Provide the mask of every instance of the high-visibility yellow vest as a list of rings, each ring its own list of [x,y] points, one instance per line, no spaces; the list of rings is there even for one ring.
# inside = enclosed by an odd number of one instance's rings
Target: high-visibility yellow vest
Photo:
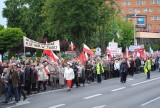
[[[96,66],[96,70],[97,74],[99,74],[104,73],[104,69],[103,66],[99,63],[97,63]],[[101,69],[100,66],[100,64],[101,65]]]
[[[149,60],[147,60],[144,67],[144,72],[146,73],[151,70],[151,61]]]

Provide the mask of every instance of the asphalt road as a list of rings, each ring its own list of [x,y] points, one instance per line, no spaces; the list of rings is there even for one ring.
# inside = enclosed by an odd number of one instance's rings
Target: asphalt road
[[[29,96],[27,100],[23,101],[21,101],[17,104],[13,104],[13,101],[8,104],[6,104],[0,103],[0,108],[160,108],[160,72],[151,72],[151,79],[147,80],[146,75],[142,73],[134,76],[132,77],[128,76],[127,81],[126,83],[120,83],[120,79],[118,78],[102,81],[102,83],[100,84],[95,82],[85,86],[85,87],[74,88],[69,92],[65,89],[50,91],[44,92],[37,94]]]

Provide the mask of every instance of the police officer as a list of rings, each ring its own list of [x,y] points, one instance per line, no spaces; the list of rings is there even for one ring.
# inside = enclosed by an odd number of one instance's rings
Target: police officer
[[[144,68],[147,69],[147,78],[145,79],[150,79],[150,72],[152,64],[151,66],[151,60],[147,58],[147,60],[146,60]]]
[[[97,80],[98,83],[101,83],[101,76],[103,72],[104,74],[104,70],[103,67],[101,63],[101,59],[99,57],[97,60],[96,68]]]

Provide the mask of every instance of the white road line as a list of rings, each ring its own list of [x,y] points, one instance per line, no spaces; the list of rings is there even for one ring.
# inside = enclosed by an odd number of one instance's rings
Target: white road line
[[[103,105],[94,107],[92,108],[103,108],[107,105]]]
[[[132,78],[127,78],[127,81],[131,81],[135,79]]]
[[[159,79],[160,79],[160,77],[156,78],[149,80],[138,83],[130,85],[132,86],[135,86],[149,82]]]
[[[31,103],[30,102],[26,100],[27,101],[21,101],[12,106],[7,107],[7,108],[11,108],[21,106],[27,104]]]
[[[83,98],[84,99],[88,99],[92,98],[103,95],[101,94],[97,94],[90,96]]]
[[[66,104],[60,104],[58,105],[57,105],[49,107],[50,108],[56,108],[64,106]]]
[[[149,104],[159,99],[160,99],[160,97],[158,97],[154,99],[143,104],[140,106],[144,106]]]
[[[121,90],[127,88],[125,87],[120,87],[122,88],[118,88],[110,91],[116,92],[115,91]]]

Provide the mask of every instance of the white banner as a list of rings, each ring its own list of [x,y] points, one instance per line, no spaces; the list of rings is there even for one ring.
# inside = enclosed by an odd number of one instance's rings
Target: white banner
[[[121,47],[119,48],[113,48],[107,47],[107,49],[111,49],[110,50],[112,54],[112,55],[116,56],[117,55],[122,55],[122,48]]]
[[[51,50],[56,51],[60,51],[60,44],[59,40],[49,43],[46,44],[37,42],[28,38],[24,36],[23,38],[24,46],[25,47],[29,47],[39,49]]]

